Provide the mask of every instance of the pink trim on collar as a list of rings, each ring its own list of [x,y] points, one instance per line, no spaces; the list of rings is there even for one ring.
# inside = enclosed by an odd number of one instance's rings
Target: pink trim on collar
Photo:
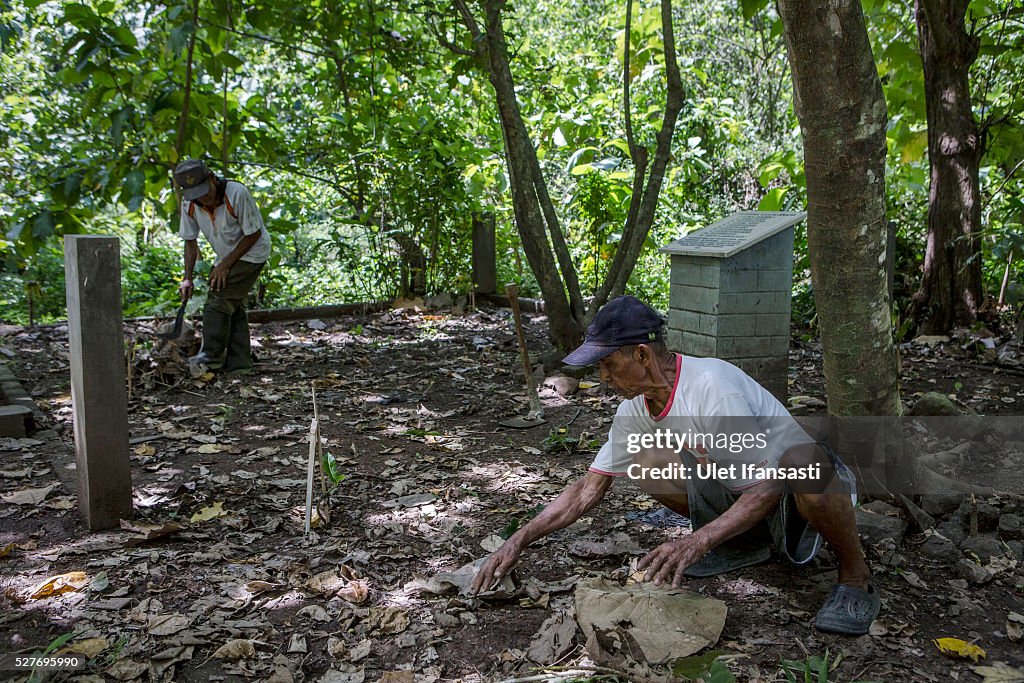
[[[681,375],[681,370],[682,358],[681,354],[676,354],[676,376],[669,400],[660,414],[652,419],[657,422],[665,418],[668,414],[673,404],[676,394]],[[644,406],[650,415],[650,409],[646,395],[644,395]]]

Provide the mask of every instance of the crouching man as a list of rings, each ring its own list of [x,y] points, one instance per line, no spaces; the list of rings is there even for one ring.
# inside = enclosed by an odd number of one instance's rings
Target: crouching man
[[[825,539],[838,559],[838,581],[816,615],[815,626],[822,631],[853,635],[867,633],[881,606],[858,538],[852,501],[856,501],[855,477],[826,444],[815,442],[768,391],[731,363],[712,358],[695,358],[669,352],[662,339],[663,320],[658,313],[632,296],[614,298],[598,312],[587,331],[585,342],[564,360],[569,365],[599,364],[602,380],[623,396],[607,440],[586,474],[567,489],[488,558],[474,579],[473,592],[488,588],[512,570],[524,548],[537,539],[570,525],[599,504],[617,477],[629,477],[667,508],[690,518],[694,532],[654,548],[639,562],[647,580],[679,586],[685,577],[707,577],[768,560],[773,548],[795,565],[809,563]]]

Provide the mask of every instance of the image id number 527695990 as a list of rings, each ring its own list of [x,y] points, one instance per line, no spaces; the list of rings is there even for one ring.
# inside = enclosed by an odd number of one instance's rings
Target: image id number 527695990
[[[71,671],[84,668],[88,658],[81,654],[68,653],[59,655],[38,655],[0,654],[0,671]]]

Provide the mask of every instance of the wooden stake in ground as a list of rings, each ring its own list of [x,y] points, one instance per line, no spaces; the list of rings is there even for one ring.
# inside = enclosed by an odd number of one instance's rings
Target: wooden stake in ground
[[[318,420],[314,417],[311,422],[309,437],[309,453],[307,469],[306,504],[305,508],[304,531],[307,536],[311,533],[311,522],[315,466],[315,461],[319,439]]]
[[[121,519],[131,518],[133,507],[129,452],[126,382],[126,363],[121,303],[119,238],[96,235],[67,235],[64,244],[72,405],[73,413],[76,468],[79,482],[78,507],[89,529],[94,531],[118,527]]]
[[[544,423],[542,406],[533,381],[533,374],[530,362],[518,299],[518,288],[516,284],[506,284],[506,293],[509,298],[519,345],[530,412],[526,417],[517,417],[502,421],[500,424],[506,426],[524,428]]]

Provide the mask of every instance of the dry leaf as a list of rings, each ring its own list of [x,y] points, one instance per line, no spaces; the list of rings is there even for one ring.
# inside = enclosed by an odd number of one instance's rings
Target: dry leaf
[[[201,454],[214,454],[222,452],[226,447],[214,443],[209,444],[204,444],[197,448],[197,452]]]
[[[370,622],[372,628],[387,634],[393,634],[403,632],[408,628],[410,621],[406,611],[398,608],[388,607],[375,607],[370,609]]]
[[[34,600],[42,599],[69,592],[77,591],[88,584],[88,577],[85,572],[75,571],[51,577],[37,585],[31,589],[29,599]]]
[[[74,642],[60,650],[58,654],[63,653],[76,653],[84,655],[88,659],[92,659],[109,646],[109,641],[105,638],[89,638]]]
[[[125,658],[120,660],[107,669],[104,673],[116,680],[123,681],[130,681],[140,677],[148,668],[148,664]]]
[[[18,547],[16,543],[9,543],[0,549],[0,558],[4,558],[16,547]]]
[[[188,618],[179,614],[168,614],[166,615],[151,615],[148,619],[148,631],[150,635],[159,637],[172,635],[185,629],[188,625]]]
[[[1024,683],[1024,669],[1012,667],[1002,662],[994,662],[992,666],[976,666],[970,667],[974,672],[982,677],[982,683]]]
[[[156,454],[156,448],[150,444],[145,443],[137,445],[133,450],[134,453],[139,456],[152,456]]]
[[[383,671],[379,680],[378,683],[414,683],[415,678],[413,672],[408,670],[398,670],[394,671]]]
[[[191,518],[191,523],[206,521],[228,514],[223,509],[223,501],[218,501],[212,505],[204,508],[198,512],[193,514]]]
[[[243,639],[235,639],[227,642],[218,648],[212,656],[215,658],[231,660],[246,659],[254,658],[256,654],[255,648],[251,640]]]
[[[359,579],[350,582],[343,588],[337,592],[337,596],[353,604],[360,604],[368,598],[369,594],[368,584],[365,579]]]
[[[58,484],[55,483],[45,487],[28,487],[0,496],[0,500],[8,504],[21,505],[37,505],[43,501]]]
[[[137,536],[130,537],[130,540],[139,541],[153,540],[161,537],[170,535],[186,528],[185,526],[174,522],[169,522],[162,524],[150,524],[140,523],[122,519],[119,524],[121,528],[137,534]]]
[[[368,656],[372,649],[372,641],[365,639],[350,650],[350,657],[352,662],[358,661]]]
[[[591,579],[579,584],[575,593],[576,614],[581,628],[588,639],[599,643],[602,649],[609,650],[606,645],[616,641],[621,644],[635,643],[634,659],[640,656],[651,664],[663,663],[669,659],[691,655],[717,642],[724,627],[727,610],[725,602],[678,589],[671,589],[648,583],[624,587],[604,579]]]
[[[941,638],[933,641],[940,651],[944,654],[951,656],[962,658],[969,658],[975,662],[985,658],[986,654],[985,650],[978,646],[956,638]]]

